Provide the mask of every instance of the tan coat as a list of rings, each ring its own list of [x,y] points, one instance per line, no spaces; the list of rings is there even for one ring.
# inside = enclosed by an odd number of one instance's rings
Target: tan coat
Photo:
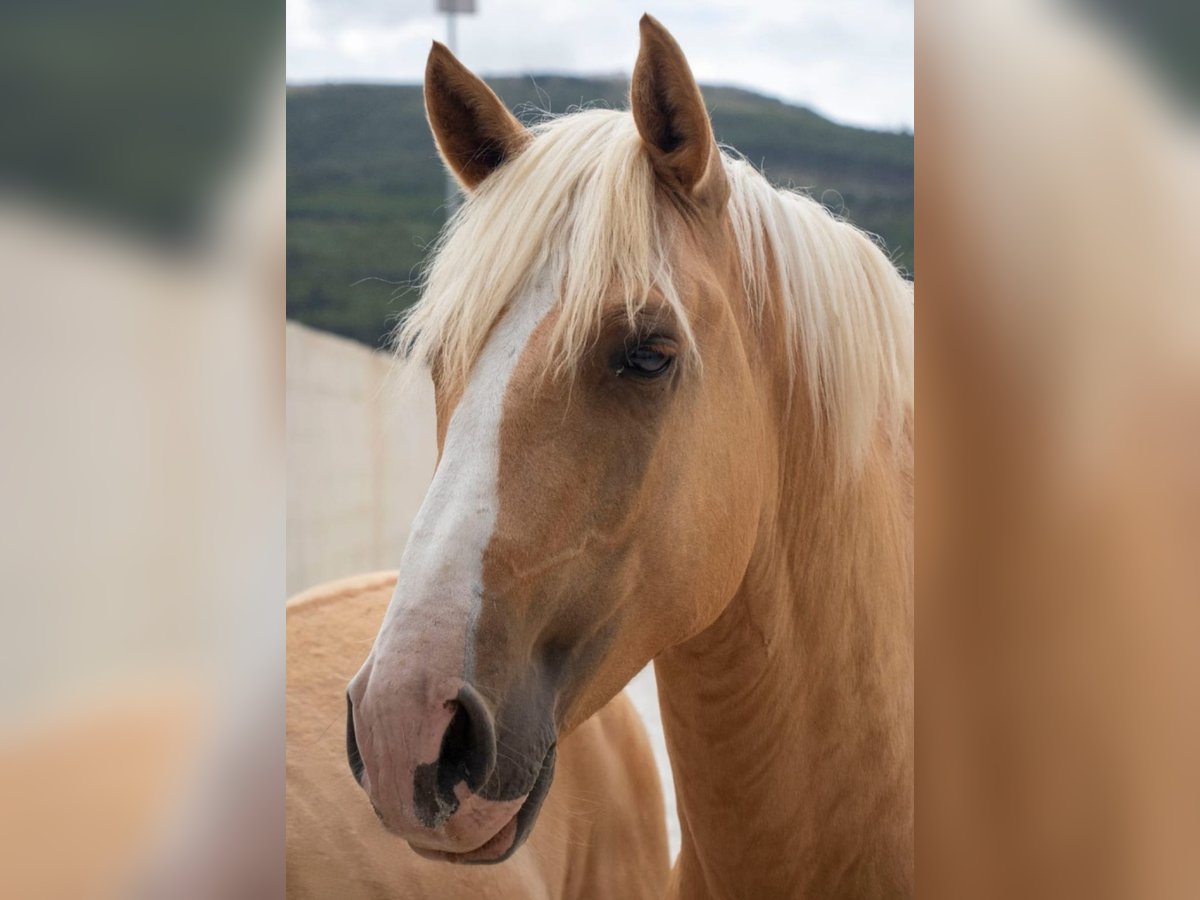
[[[370,649],[394,587],[395,573],[378,573],[321,585],[289,601],[287,608],[287,896],[292,900],[446,900],[453,898],[598,898],[661,898],[669,869],[661,787],[645,731],[629,700],[621,694],[560,743],[554,783],[529,841],[508,862],[489,866],[467,866],[423,860],[381,826],[348,767],[345,748],[345,686]]]

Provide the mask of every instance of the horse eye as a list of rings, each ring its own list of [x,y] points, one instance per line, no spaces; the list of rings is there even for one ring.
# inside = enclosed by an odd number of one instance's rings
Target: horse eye
[[[673,361],[673,356],[662,348],[653,344],[641,344],[625,352],[617,369],[617,375],[630,374],[644,378],[656,378],[666,373],[670,368]]]

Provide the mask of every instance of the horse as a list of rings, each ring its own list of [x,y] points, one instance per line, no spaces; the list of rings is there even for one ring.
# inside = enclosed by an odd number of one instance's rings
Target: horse
[[[399,353],[430,370],[436,394],[438,466],[400,561],[395,593],[366,660],[347,688],[347,761],[383,825],[422,854],[447,861],[502,862],[530,838],[566,743],[653,659],[683,838],[666,894],[672,898],[895,897],[913,893],[913,290],[875,241],[801,194],[775,188],[747,162],[718,145],[702,96],[681,48],[661,24],[647,15],[631,81],[629,110],[586,109],[526,126],[443,46],[434,43],[424,86],[427,116],[439,153],[467,195],[435,245],[420,298],[395,335]]]
[[[543,822],[521,855],[495,867],[451,866],[419,857],[403,842],[381,829],[344,765],[344,685],[362,659],[362,650],[374,637],[396,584],[394,571],[358,576],[318,586],[287,601],[286,889],[289,900],[456,900],[460,898],[553,900],[571,898],[658,900],[665,889],[669,867],[661,788],[644,726],[628,698],[620,694],[561,744],[556,779],[542,809]]]

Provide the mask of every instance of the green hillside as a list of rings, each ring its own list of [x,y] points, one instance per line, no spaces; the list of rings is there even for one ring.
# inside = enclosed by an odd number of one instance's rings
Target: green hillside
[[[374,345],[381,345],[397,315],[416,298],[411,286],[427,247],[444,221],[444,176],[425,122],[420,86],[330,85],[289,88],[287,99],[288,226],[287,235],[288,317]],[[719,140],[738,149],[778,184],[805,188],[818,200],[882,239],[900,267],[913,271],[913,135],[878,132],[834,124],[813,112],[738,89],[711,87],[703,89]],[[623,81],[538,76],[489,80],[497,93],[520,114],[541,109],[559,113],[581,104],[623,105],[627,87]]]

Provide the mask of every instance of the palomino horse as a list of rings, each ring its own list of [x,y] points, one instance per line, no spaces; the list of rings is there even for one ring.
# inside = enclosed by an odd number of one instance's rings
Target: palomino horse
[[[513,900],[553,900],[557,898],[659,900],[668,878],[667,842],[660,784],[644,728],[628,699],[621,694],[560,744],[558,774],[546,798],[539,827],[524,853],[496,867],[452,866],[421,858],[379,825],[346,769],[343,721],[345,710],[344,687],[378,629],[396,582],[395,573],[379,573],[322,585],[287,603],[287,894],[290,900]]]
[[[679,46],[657,21],[644,17],[629,111],[586,110],[527,128],[441,45],[433,46],[424,83],[428,115],[439,151],[470,194],[436,247],[422,298],[398,336],[402,350],[431,364],[437,397],[439,464],[402,559],[396,591],[370,655],[349,686],[348,749],[352,768],[385,826],[423,853],[445,859],[504,860],[530,835],[565,741],[654,658],[684,835],[670,896],[763,898],[908,896],[913,888],[912,333],[912,289],[873,242],[805,197],[775,190],[749,164],[720,152],[699,90]]]

